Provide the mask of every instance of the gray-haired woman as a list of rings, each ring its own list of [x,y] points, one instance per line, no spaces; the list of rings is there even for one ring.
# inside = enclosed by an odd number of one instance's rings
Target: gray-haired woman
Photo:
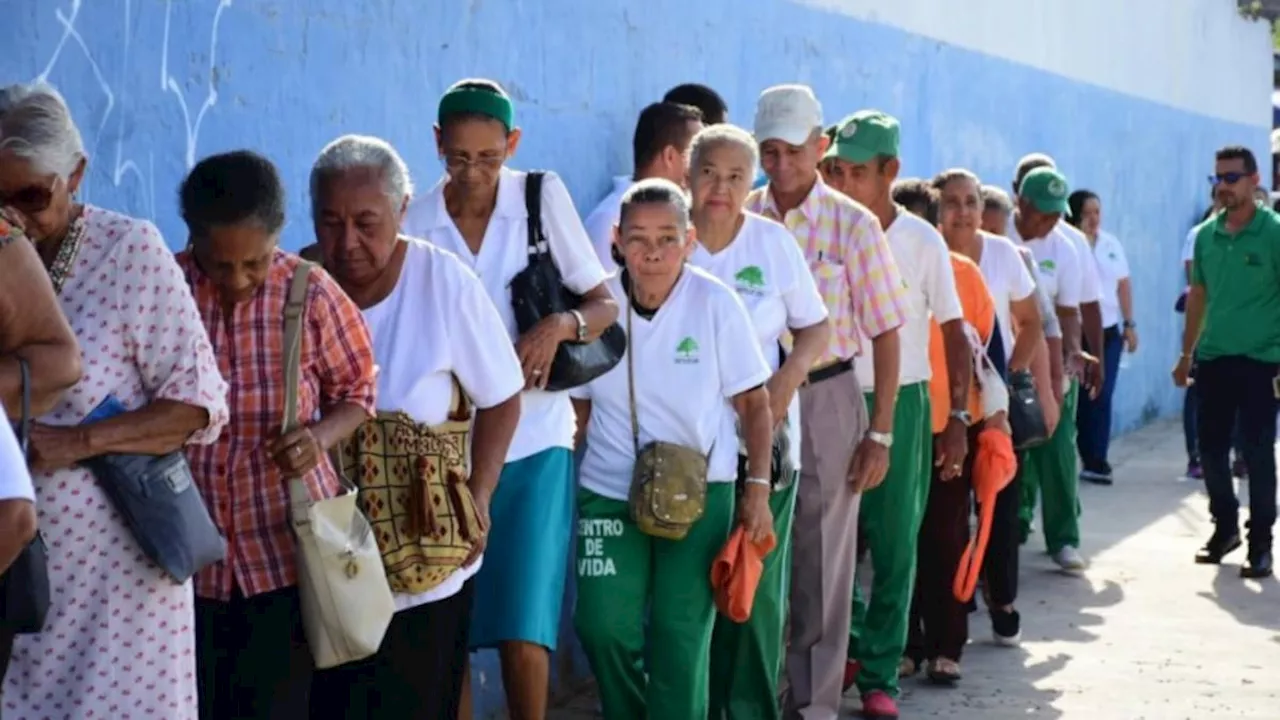
[[[196,306],[172,254],[153,224],[77,202],[74,196],[88,164],[80,138],[63,98],[48,86],[13,86],[0,90],[0,195],[29,198],[18,211],[39,253],[83,353],[83,378],[33,427],[31,439],[39,521],[48,546],[52,604],[43,633],[18,637],[3,690],[5,715],[17,718],[110,716],[117,718],[161,717],[178,720],[197,717],[197,700],[191,583],[176,584],[146,558],[93,476],[78,464],[86,458],[106,453],[166,454],[190,443],[212,443],[227,420],[226,389]],[[125,412],[99,420],[94,411],[112,398]]]
[[[694,249],[694,232],[683,190],[667,180],[641,180],[624,195],[615,243],[621,272],[608,282],[621,305],[629,335],[627,355],[616,367],[590,383],[570,391],[588,442],[580,473],[576,627],[598,683],[605,717],[706,720],[709,712],[709,655],[716,613],[709,573],[734,524],[737,452],[712,452],[737,417],[747,449],[748,474],[737,514],[747,537],[755,543],[773,532],[769,501],[772,422],[766,385],[771,375],[745,307],[737,295],[711,274],[685,262]],[[655,441],[711,458],[705,475],[689,481],[706,484],[704,506],[681,540],[653,536],[628,505],[635,469]],[[672,458],[661,463],[677,469],[681,462]]]
[[[457,715],[467,656],[468,630],[475,586],[489,522],[489,506],[519,418],[524,376],[506,330],[481,281],[456,255],[397,233],[413,187],[400,155],[388,143],[373,137],[345,136],[324,147],[311,172],[312,214],[318,244],[313,250],[361,310],[369,329],[378,366],[378,415],[357,431],[350,453],[361,504],[374,524],[398,608],[377,656],[318,674],[312,694],[312,719],[453,720]],[[451,512],[433,514],[414,498],[448,498]],[[431,523],[418,523],[424,511],[433,518]],[[369,466],[387,469],[381,473],[363,472]]]
[[[796,495],[795,476],[800,468],[800,426],[798,389],[826,346],[830,331],[827,310],[801,250],[784,225],[744,210],[758,158],[758,145],[750,133],[736,126],[721,124],[705,128],[693,138],[690,153],[691,212],[698,242],[689,259],[734,289],[751,316],[754,335],[773,374],[767,382],[773,419],[789,439],[788,477],[774,476],[779,482],[768,497],[778,546],[767,556],[749,619],[743,624],[718,614],[711,652],[711,718],[779,718],[778,689],[783,659],[783,639],[791,548],[791,527]],[[716,452],[733,454],[739,445],[737,431],[730,416],[718,439]]]

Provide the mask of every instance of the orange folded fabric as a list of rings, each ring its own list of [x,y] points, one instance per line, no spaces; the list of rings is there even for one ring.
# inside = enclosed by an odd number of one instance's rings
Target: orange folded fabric
[[[738,623],[746,622],[751,614],[755,594],[763,572],[763,560],[776,546],[776,537],[771,533],[757,543],[748,541],[744,530],[740,525],[733,532],[713,563],[710,578],[718,611]]]
[[[959,602],[966,603],[973,597],[989,540],[997,494],[1010,484],[1017,470],[1017,463],[1010,436],[993,428],[985,428],[979,434],[972,475],[972,482],[976,499],[980,507],[979,529],[976,537],[972,538],[962,557],[953,582],[953,595]]]

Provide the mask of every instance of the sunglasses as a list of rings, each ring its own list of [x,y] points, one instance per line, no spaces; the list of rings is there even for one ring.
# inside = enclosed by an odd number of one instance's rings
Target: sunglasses
[[[1225,184],[1232,185],[1250,176],[1252,173],[1234,172],[1229,172],[1208,176],[1209,184],[1216,186],[1220,184]]]
[[[35,185],[24,187],[10,193],[0,192],[0,206],[7,206],[28,215],[39,213],[47,209],[52,203],[55,188],[59,179],[55,177],[53,181],[46,187]]]

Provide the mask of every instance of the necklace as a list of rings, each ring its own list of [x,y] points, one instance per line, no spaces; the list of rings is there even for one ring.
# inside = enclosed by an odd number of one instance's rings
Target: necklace
[[[54,259],[49,268],[49,275],[56,294],[60,294],[63,287],[70,274],[71,269],[77,256],[86,231],[86,226],[83,211],[71,222],[66,235]]]

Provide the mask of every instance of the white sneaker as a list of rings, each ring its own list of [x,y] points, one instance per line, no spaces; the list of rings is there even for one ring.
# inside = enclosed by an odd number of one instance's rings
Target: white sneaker
[[[1088,564],[1076,548],[1070,546],[1066,546],[1053,555],[1054,562],[1062,569],[1066,571],[1075,572],[1084,570]]]

